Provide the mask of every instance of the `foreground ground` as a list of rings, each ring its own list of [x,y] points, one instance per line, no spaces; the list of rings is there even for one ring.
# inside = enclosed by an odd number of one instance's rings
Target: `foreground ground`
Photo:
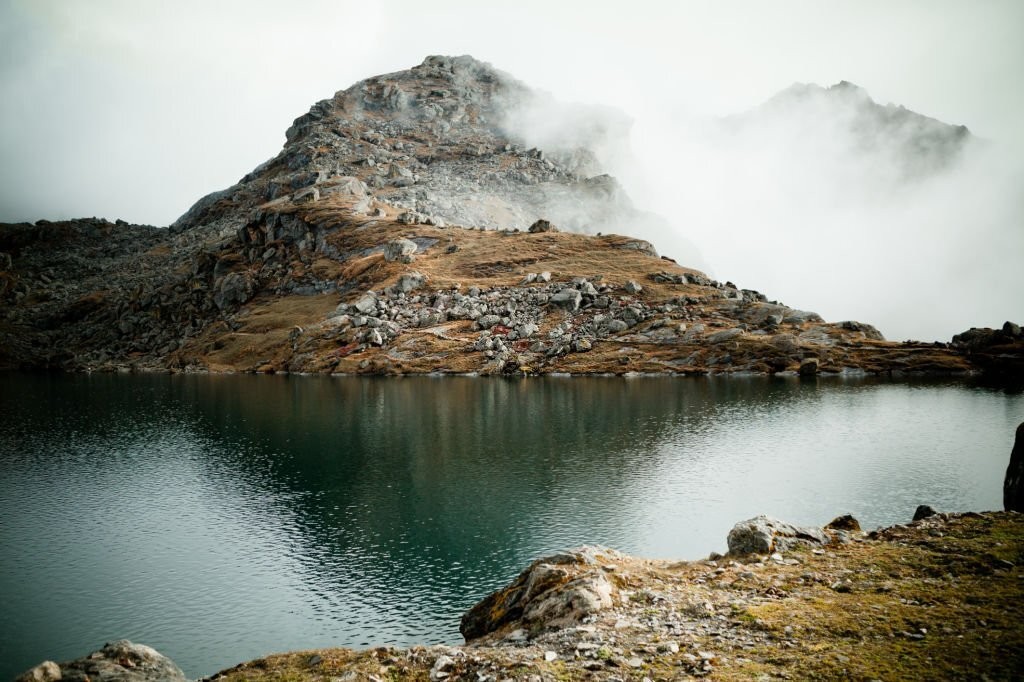
[[[610,601],[577,621],[564,618],[545,623],[535,607],[528,621],[514,620],[463,647],[380,648],[364,651],[334,649],[289,653],[252,661],[212,676],[210,680],[320,681],[465,680],[480,682],[507,680],[664,680],[700,677],[717,680],[821,679],[882,680],[960,679],[981,680],[1019,680],[1024,670],[1024,569],[1024,514],[993,512],[936,516],[857,537],[853,542],[821,548],[799,548],[787,553],[690,562],[653,561],[623,556],[613,551],[590,550],[579,565],[556,558],[555,581],[566,587],[585,585],[589,577],[606,576]]]

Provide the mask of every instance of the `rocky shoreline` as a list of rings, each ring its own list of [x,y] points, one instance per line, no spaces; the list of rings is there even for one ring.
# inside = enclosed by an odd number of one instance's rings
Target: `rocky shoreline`
[[[209,682],[244,680],[338,681],[443,680],[548,682],[556,680],[783,679],[972,679],[1011,680],[1024,668],[1024,635],[1018,626],[1024,610],[1024,515],[1016,512],[942,513],[921,506],[912,522],[864,533],[852,516],[841,516],[824,528],[797,527],[761,516],[736,525],[729,535],[729,554],[682,562],[633,558],[607,548],[586,547],[537,560],[506,587],[485,598],[463,616],[461,629],[468,642],[462,646],[319,650],[275,655],[241,664],[206,678]],[[148,647],[121,640],[75,662],[41,663],[17,680],[184,682],[185,676],[173,663]]]

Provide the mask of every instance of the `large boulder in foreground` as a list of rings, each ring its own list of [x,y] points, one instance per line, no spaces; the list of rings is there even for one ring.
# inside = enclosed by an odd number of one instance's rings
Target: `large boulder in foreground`
[[[169,659],[150,647],[125,640],[119,640],[106,645],[101,649],[82,658],[59,664],[48,661],[42,663],[27,671],[17,678],[15,682],[52,682],[59,680],[66,682],[187,682],[182,670]]]
[[[1017,427],[1015,438],[1015,442],[1011,452],[1010,461],[1004,479],[1003,494],[1004,510],[1011,511],[1024,512],[1024,422]]]
[[[614,550],[600,547],[583,547],[565,553],[540,559],[534,562],[508,586],[493,593],[478,603],[461,618],[460,631],[468,641],[505,629],[514,624],[529,628],[570,625],[589,615],[611,607],[614,588],[606,576],[614,562],[623,559],[622,555]]]
[[[824,528],[808,526],[796,526],[771,517],[762,515],[737,523],[730,531],[727,539],[730,556],[740,556],[748,554],[768,554],[787,551],[800,546],[822,546],[847,540],[850,533],[859,532],[861,528],[854,517],[848,515],[837,518]]]

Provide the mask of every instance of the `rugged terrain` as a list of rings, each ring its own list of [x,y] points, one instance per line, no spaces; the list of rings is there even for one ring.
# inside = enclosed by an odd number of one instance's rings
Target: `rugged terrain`
[[[1024,613],[1024,516],[1014,512],[939,514],[922,507],[913,522],[863,534],[853,517],[841,517],[825,528],[795,528],[763,517],[737,524],[729,536],[730,554],[692,562],[637,559],[604,548],[585,548],[536,561],[508,586],[485,598],[462,618],[466,646],[319,650],[275,655],[245,663],[207,678],[211,680],[303,681],[468,680],[474,682],[580,680],[661,680],[703,678],[718,680],[825,679],[864,680],[1013,680],[1024,670],[1024,634],[1018,626]],[[119,642],[76,662],[40,664],[34,679],[99,679],[184,681],[174,665],[150,649]]]
[[[614,179],[602,173],[595,150],[608,143],[624,123],[605,111],[589,117],[589,127],[549,124],[550,149],[530,148],[522,130],[545,99],[502,72],[468,57],[430,57],[414,69],[367,79],[315,105],[288,129],[284,149],[233,186],[203,198],[167,229],[94,219],[0,226],[0,366],[94,371],[226,371],[402,374],[431,372],[496,374],[579,373],[958,373],[1019,371],[1024,338],[1015,324],[969,345],[886,341],[871,325],[853,321],[826,322],[814,313],[791,308],[754,291],[711,280],[694,268],[694,254],[659,255],[650,242],[624,234],[657,234],[664,221],[633,206]]]

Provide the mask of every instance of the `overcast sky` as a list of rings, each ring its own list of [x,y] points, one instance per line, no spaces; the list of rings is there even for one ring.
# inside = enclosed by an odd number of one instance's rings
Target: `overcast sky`
[[[1024,2],[1017,0],[796,2],[581,2],[329,1],[283,3],[278,1],[0,0],[0,221],[54,219],[92,215],[160,225],[169,224],[202,195],[230,185],[281,148],[286,127],[313,103],[365,77],[415,66],[428,54],[470,54],[562,99],[618,106],[636,121],[643,162],[652,163],[652,130],[663,136],[686,120],[747,110],[794,82],[829,84],[845,79],[865,87],[879,103],[894,102],[946,122],[967,125],[975,134],[1023,151]],[[715,274],[758,289],[757,271],[731,272],[696,224],[689,236],[703,251]],[[800,307],[796,288],[770,293]],[[667,173],[673,164],[656,159],[648,172]],[[671,208],[657,198],[639,197],[661,212]],[[995,320],[963,317],[965,323],[996,324]],[[671,199],[685,202],[684,186]]]

